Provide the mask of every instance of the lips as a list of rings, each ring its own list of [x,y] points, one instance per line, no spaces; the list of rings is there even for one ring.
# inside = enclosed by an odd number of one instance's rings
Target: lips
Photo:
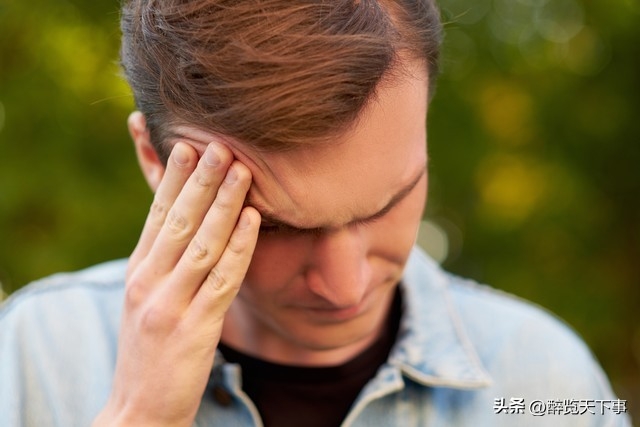
[[[346,321],[358,317],[363,312],[363,304],[359,304],[353,306],[341,308],[333,307],[329,308],[325,307],[303,307],[299,309],[307,315],[316,320],[334,321]]]

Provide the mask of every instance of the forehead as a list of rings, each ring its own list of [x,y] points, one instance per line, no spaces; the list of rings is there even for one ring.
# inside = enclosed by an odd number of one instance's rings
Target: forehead
[[[379,211],[400,191],[412,182],[424,170],[426,161],[426,138],[427,80],[426,73],[419,68],[379,88],[376,98],[369,104],[351,130],[333,143],[278,153],[259,153],[236,141],[222,139],[238,159],[252,171],[253,181],[246,203],[255,206],[260,212],[300,228],[339,227],[357,218],[365,218]],[[176,131],[201,152],[208,142],[222,138],[194,129],[182,128]]]

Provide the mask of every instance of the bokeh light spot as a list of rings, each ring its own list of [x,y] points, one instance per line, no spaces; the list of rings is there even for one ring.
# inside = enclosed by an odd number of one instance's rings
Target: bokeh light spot
[[[496,82],[485,85],[480,97],[481,104],[479,111],[482,122],[487,130],[495,137],[498,142],[503,142],[513,146],[529,142],[533,134],[532,113],[532,100],[530,94],[518,85],[504,82]]]
[[[424,249],[434,260],[441,264],[446,260],[449,254],[449,239],[446,231],[432,220],[423,220],[420,225],[417,241],[418,245]]]
[[[541,36],[547,40],[560,43],[566,42],[576,35],[584,27],[584,8],[575,0],[554,0],[548,2],[541,7],[537,8],[534,17],[535,26]]]
[[[479,168],[477,176],[477,184],[480,194],[481,204],[479,212],[487,222],[502,228],[509,228],[519,225],[535,211],[547,191],[547,182],[546,175],[532,163],[515,156],[497,154],[484,159]]]
[[[588,27],[584,27],[576,36],[563,45],[563,59],[565,67],[576,74],[585,76],[596,75],[610,63],[611,59],[611,49],[597,32]]]

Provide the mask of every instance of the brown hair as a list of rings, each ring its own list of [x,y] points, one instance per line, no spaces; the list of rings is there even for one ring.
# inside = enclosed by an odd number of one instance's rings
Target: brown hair
[[[128,0],[123,4],[121,21],[122,37],[121,60],[126,77],[133,90],[137,108],[145,114],[151,138],[164,161],[170,149],[165,144],[175,124],[189,124],[236,139],[257,149],[273,151],[290,149],[305,144],[325,142],[347,130],[374,94],[378,84],[393,68],[401,52],[426,63],[432,87],[435,80],[441,32],[438,12],[432,0]]]

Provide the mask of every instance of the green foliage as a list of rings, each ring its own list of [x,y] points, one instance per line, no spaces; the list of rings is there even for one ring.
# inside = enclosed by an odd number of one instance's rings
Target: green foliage
[[[9,293],[29,281],[55,271],[76,269],[110,257],[123,257],[132,251],[151,196],[138,171],[125,125],[128,112],[133,108],[129,89],[119,76],[117,60],[119,38],[117,2],[84,2],[50,1],[20,2],[16,0],[2,6],[0,10],[0,215],[0,280]],[[92,13],[102,3],[102,13]]]
[[[640,14],[638,4],[623,0],[596,2],[573,0],[441,0],[447,31],[444,45],[443,76],[429,114],[431,182],[427,217],[449,232],[450,257],[445,260],[445,267],[537,302],[563,317],[585,338],[609,373],[619,394],[630,399],[639,398],[640,330],[640,275],[638,265],[640,257],[640,141],[636,117],[640,109],[640,30],[637,24]]]
[[[640,6],[631,0],[440,0],[446,25],[442,76],[429,114],[430,194],[426,217],[441,230],[446,247],[444,263],[450,270],[522,296],[551,309],[569,322],[589,343],[611,377],[618,394],[629,400],[640,397],[640,277],[638,266],[640,255],[640,141],[636,117],[640,111],[640,25]],[[32,280],[57,271],[77,269],[110,258],[128,256],[135,243],[152,197],[139,172],[124,124],[133,102],[117,68],[119,2],[111,0],[6,0],[0,4],[0,285],[9,293]]]

